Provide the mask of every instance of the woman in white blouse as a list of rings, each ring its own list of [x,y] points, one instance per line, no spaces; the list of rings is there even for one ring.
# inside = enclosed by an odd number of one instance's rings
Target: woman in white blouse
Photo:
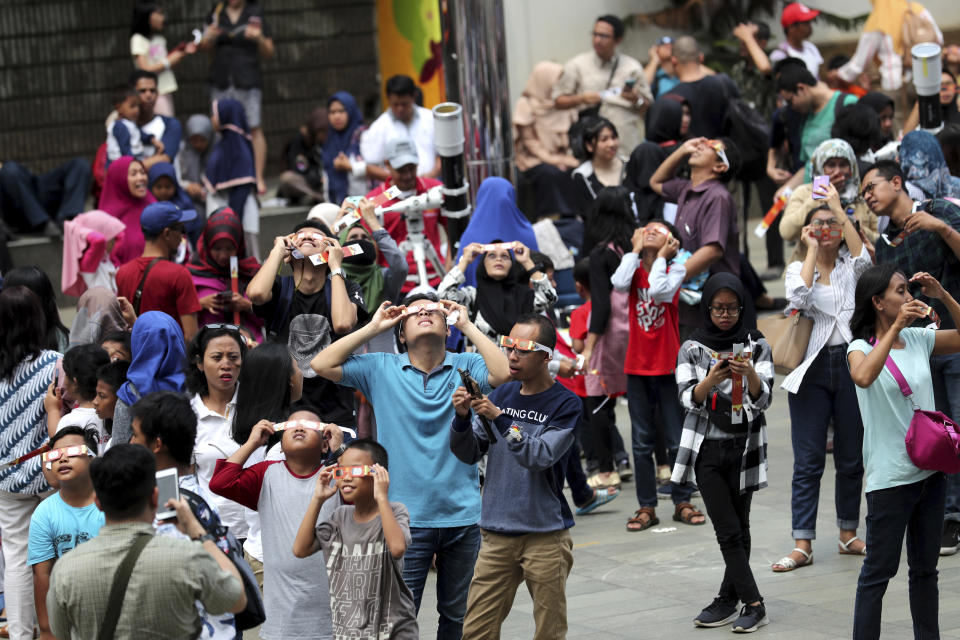
[[[840,554],[865,554],[865,543],[857,537],[863,469],[862,458],[863,427],[855,390],[846,362],[846,348],[852,338],[848,324],[854,307],[855,286],[860,274],[871,266],[871,259],[854,224],[844,211],[836,187],[829,185],[817,189],[812,195],[821,197],[823,204],[808,213],[800,236],[806,255],[787,266],[785,288],[790,307],[813,319],[814,326],[803,363],[787,376],[781,386],[788,391],[794,461],[791,507],[792,513],[792,533],[796,546],[791,553],[772,565],[773,572],[789,571],[813,563],[812,541],[816,536],[816,521],[821,479],[825,466],[827,431],[832,419],[834,429],[835,495]]]

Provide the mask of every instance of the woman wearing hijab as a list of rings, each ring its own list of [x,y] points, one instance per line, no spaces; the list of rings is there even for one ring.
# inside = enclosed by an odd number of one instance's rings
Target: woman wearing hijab
[[[359,159],[359,141],[363,128],[363,117],[355,99],[349,92],[340,91],[333,94],[327,101],[327,113],[329,128],[326,141],[323,145],[323,163],[327,181],[328,200],[333,203],[340,203],[349,195],[366,192],[365,186],[362,182],[366,175],[366,164]]]
[[[67,295],[79,297],[89,288],[102,287],[112,292],[116,293],[116,284],[115,277],[117,268],[110,256],[116,244],[121,241],[125,228],[123,222],[103,211],[96,210],[83,213],[64,223],[63,259],[61,279],[61,290]]]
[[[246,237],[246,244],[257,258],[257,238],[259,231],[259,211],[255,197],[256,181],[253,151],[249,128],[242,104],[238,100],[225,99],[213,102],[213,124],[222,136],[211,152],[203,176],[203,182],[208,193],[207,210],[228,206],[240,217]]]
[[[242,227],[239,218],[228,206],[215,212],[205,223],[198,241],[196,258],[188,266],[202,309],[198,318],[199,327],[214,323],[234,323],[234,311],[240,312],[240,326],[247,329],[259,343],[262,339],[263,321],[253,313],[252,303],[244,294],[248,283],[260,268],[259,262],[251,256],[247,255]],[[235,256],[238,260],[238,293],[233,293],[231,288],[230,259]]]
[[[507,241],[519,241],[532,250],[538,250],[537,238],[529,221],[516,205],[516,195],[513,185],[502,177],[490,177],[483,180],[477,193],[475,210],[467,227],[461,237],[457,257],[458,262],[462,257],[466,246],[472,243],[487,244],[495,238],[501,238]],[[464,277],[465,285],[476,286],[476,266],[469,262]]]
[[[116,244],[111,257],[116,265],[120,266],[140,256],[144,248],[144,241],[140,221],[140,215],[145,207],[156,200],[148,189],[148,175],[143,163],[129,156],[123,156],[110,164],[98,207],[121,221],[125,227],[122,242]]]
[[[680,444],[671,480],[679,485],[696,479],[709,517],[713,524],[725,565],[725,572],[717,597],[694,620],[695,626],[718,627],[733,621],[733,632],[751,632],[768,623],[765,608],[749,563],[751,548],[749,516],[753,492],[767,486],[766,433],[764,413],[770,406],[774,376],[771,347],[760,333],[746,328],[742,312],[748,296],[738,278],[728,272],[710,276],[704,286],[700,307],[704,323],[680,346],[676,374],[681,403],[686,412]],[[741,420],[733,422],[731,409],[738,398],[742,404]],[[738,361],[730,357],[737,344],[750,356]],[[743,383],[735,395],[733,378],[738,376]],[[737,617],[738,600],[744,606]]]
[[[203,176],[205,172],[207,161],[214,145],[214,129],[210,117],[204,114],[194,114],[188,118],[184,131],[184,141],[177,156],[178,165],[180,172],[181,184],[190,197],[198,214],[198,218],[202,220],[206,218],[206,194],[203,184]]]
[[[563,70],[562,64],[546,61],[538,64],[532,70],[521,97],[516,104],[513,116],[515,158],[518,170],[533,185],[536,203],[536,215],[537,219],[553,214],[570,215],[576,213],[575,198],[570,171],[578,166],[579,162],[570,152],[568,131],[578,117],[575,109],[557,109],[551,95],[553,87],[559,79]]]
[[[662,197],[649,187],[650,178],[663,161],[688,136],[690,120],[690,106],[680,95],[668,94],[657,99],[651,106],[646,116],[646,140],[635,148],[628,161],[623,185],[635,194],[635,203],[638,214],[638,223],[642,225],[652,219],[663,218],[665,204]],[[677,206],[670,204],[674,211]]]
[[[860,178],[856,156],[850,144],[838,138],[831,138],[820,144],[815,151],[812,159],[813,167],[813,175],[828,175],[831,183],[839,194],[840,202],[846,215],[851,216],[859,223],[861,231],[872,244],[878,237],[878,218],[866,205],[860,197]],[[782,237],[789,242],[797,242],[797,246],[789,262],[803,261],[802,243],[798,242],[802,228],[810,211],[820,206],[824,201],[813,198],[813,183],[807,183],[794,190],[781,216],[779,228]]]
[[[127,373],[127,381],[118,389],[111,440],[112,445],[128,443],[132,435],[132,407],[141,397],[156,391],[183,391],[185,380],[183,365],[186,359],[183,333],[178,323],[166,313],[158,311],[150,311],[138,316],[131,334],[132,361]]]
[[[103,287],[93,287],[85,291],[77,301],[77,312],[71,327],[69,335],[69,348],[83,344],[100,344],[106,336],[120,332],[126,332],[128,328],[115,293]]]
[[[934,135],[926,131],[917,130],[909,133],[901,140],[900,151],[900,162],[906,179],[915,186],[920,188],[927,199],[941,198],[960,199],[960,178],[951,175],[939,143]]]

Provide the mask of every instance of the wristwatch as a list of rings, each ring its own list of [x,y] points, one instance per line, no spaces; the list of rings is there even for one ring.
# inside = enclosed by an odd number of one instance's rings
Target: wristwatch
[[[217,537],[210,533],[204,533],[203,535],[191,538],[192,540],[200,542],[201,544],[207,540],[212,541],[216,544]]]
[[[347,445],[342,443],[339,448],[331,453],[330,457],[330,461],[333,462],[337,461],[342,454],[347,450]]]
[[[340,276],[345,282],[346,278],[346,277],[344,272],[342,268],[338,268],[330,271],[330,277],[336,276]]]

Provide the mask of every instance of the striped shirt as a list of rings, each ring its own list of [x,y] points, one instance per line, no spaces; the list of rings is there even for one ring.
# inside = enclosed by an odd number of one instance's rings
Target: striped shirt
[[[797,393],[807,371],[821,350],[828,342],[834,330],[838,330],[847,344],[853,339],[849,326],[854,307],[854,293],[859,276],[872,266],[869,252],[864,248],[856,259],[846,249],[842,250],[829,277],[830,285],[820,285],[832,289],[835,308],[820,308],[814,294],[820,270],[814,270],[814,287],[807,287],[801,275],[803,262],[793,262],[787,267],[785,275],[785,290],[789,308],[798,310],[815,321],[803,362],[786,377],[780,386],[791,393]]]
[[[693,396],[694,387],[707,376],[713,356],[713,350],[698,342],[688,339],[679,349],[676,377],[681,403],[686,413],[671,481],[680,484],[693,480],[695,462],[711,424],[705,403],[695,403]],[[761,381],[760,395],[755,399],[745,390],[743,397],[744,416],[750,424],[740,470],[740,493],[767,487],[767,438],[763,412],[771,405],[774,374],[771,348],[764,338],[750,341],[753,365]],[[716,389],[725,394],[730,394],[732,389],[732,379],[725,379]]]

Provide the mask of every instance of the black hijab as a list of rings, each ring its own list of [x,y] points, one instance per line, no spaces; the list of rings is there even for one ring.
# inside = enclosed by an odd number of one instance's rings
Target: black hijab
[[[746,293],[739,279],[731,273],[724,272],[712,275],[703,286],[700,308],[703,319],[704,327],[696,329],[691,335],[690,339],[698,342],[717,352],[731,351],[735,343],[747,344],[751,339],[756,340],[763,336],[759,332],[746,328],[745,315],[747,298]],[[728,330],[722,331],[713,323],[709,308],[713,298],[722,289],[727,289],[733,292],[738,298],[741,310],[736,323]]]
[[[503,280],[495,280],[487,274],[483,260],[485,254],[481,254],[481,259],[476,271],[477,282],[476,305],[477,310],[488,324],[500,335],[508,335],[516,321],[523,314],[532,312],[534,307],[534,293],[528,284],[528,278],[522,268],[516,261],[511,252],[512,265],[508,274]],[[501,240],[493,240],[495,244]]]

